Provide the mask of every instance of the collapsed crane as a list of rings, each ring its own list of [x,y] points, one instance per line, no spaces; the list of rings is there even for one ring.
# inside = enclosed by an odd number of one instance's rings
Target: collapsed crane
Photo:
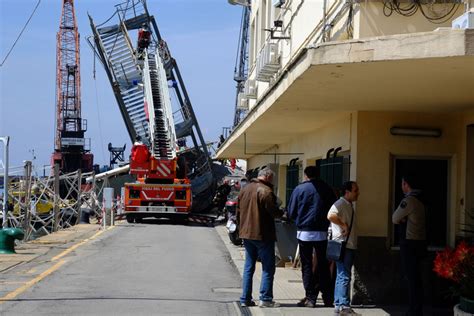
[[[62,9],[59,30],[57,34],[57,55],[56,78],[56,118],[55,149],[51,159],[53,164],[59,164],[60,170],[64,173],[73,172],[80,169],[84,172],[92,171],[93,165],[93,156],[90,152],[90,144],[88,147],[84,136],[87,126],[87,121],[81,118],[80,72],[79,41],[79,35],[76,20],[73,0],[62,0]]]
[[[188,214],[191,210],[198,211],[208,208],[215,187],[210,156],[197,121],[178,67],[159,31],[154,17],[149,14],[145,0],[130,0],[116,6],[116,13],[103,24],[97,25],[89,15],[93,36],[88,39],[89,43],[104,67],[131,140],[134,144],[130,161],[130,173],[137,177],[137,183],[125,183],[125,211],[129,221],[138,221],[145,217],[170,217]],[[173,109],[172,95],[175,101]],[[134,42],[138,42],[135,48]],[[186,145],[192,142],[192,146]]]

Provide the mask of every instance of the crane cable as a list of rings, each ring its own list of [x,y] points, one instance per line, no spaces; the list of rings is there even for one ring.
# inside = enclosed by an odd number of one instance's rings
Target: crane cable
[[[12,46],[5,57],[0,65],[0,67],[2,67],[6,61],[12,51],[23,33],[30,21],[35,13],[41,2],[41,0],[38,0],[38,1],[34,9],[24,26],[14,42]]]
[[[103,136],[101,122],[100,110],[99,101],[98,90],[96,76],[96,56],[94,52],[93,65],[93,76],[95,88],[95,99],[96,103],[97,115],[99,131],[101,146],[102,159],[105,160],[106,158],[104,148]]]

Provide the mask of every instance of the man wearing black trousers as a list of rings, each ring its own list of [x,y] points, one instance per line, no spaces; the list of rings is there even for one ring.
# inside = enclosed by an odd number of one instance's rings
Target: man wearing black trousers
[[[294,190],[290,198],[288,205],[288,217],[296,222],[297,230],[297,237],[299,246],[302,270],[303,283],[305,290],[305,298],[300,301],[297,305],[303,307],[315,307],[317,296],[321,290],[322,296],[325,306],[332,306],[333,300],[333,294],[328,260],[326,259],[327,238],[327,234],[329,223],[327,216],[328,211],[332,204],[336,201],[336,197],[332,189],[323,181],[317,178],[317,167],[313,166],[307,166],[304,171],[304,182],[297,186]],[[317,266],[316,271],[313,271],[313,254],[314,250],[316,254]]]
[[[392,216],[393,224],[400,224],[400,250],[402,265],[406,279],[408,283],[408,304],[409,306],[407,315],[412,316],[419,315],[423,315],[422,307],[423,305],[423,293],[421,269],[421,262],[426,252],[425,206],[421,200],[421,191],[416,189],[417,185],[414,178],[409,175],[402,177],[402,191],[406,195]]]

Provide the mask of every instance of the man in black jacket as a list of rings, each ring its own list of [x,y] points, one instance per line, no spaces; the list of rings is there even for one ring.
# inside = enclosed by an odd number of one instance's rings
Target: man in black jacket
[[[317,178],[317,167],[313,166],[307,166],[304,171],[304,182],[297,186],[292,193],[288,206],[288,214],[289,218],[295,221],[297,228],[297,237],[299,246],[302,270],[303,283],[305,290],[305,298],[300,301],[297,305],[303,307],[315,307],[318,293],[321,290],[323,300],[325,306],[332,306],[333,300],[333,296],[329,266],[326,256],[327,240],[327,234],[329,223],[327,219],[327,214],[332,204],[336,201],[336,197],[332,189],[323,181]],[[317,267],[313,272],[313,249],[316,253]]]

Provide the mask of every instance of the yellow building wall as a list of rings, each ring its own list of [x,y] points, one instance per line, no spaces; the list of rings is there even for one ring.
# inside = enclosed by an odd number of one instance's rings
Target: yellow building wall
[[[474,190],[471,186],[468,190],[467,185],[474,183],[474,179],[472,179],[468,182],[467,176],[473,177],[474,171],[470,169],[468,172],[467,141],[467,126],[474,125],[474,110],[463,112],[462,117],[462,137],[459,143],[459,150],[461,154],[462,161],[460,169],[459,187],[460,195],[460,200],[459,207],[460,211],[456,218],[456,222],[463,223],[471,223],[472,225],[472,220],[466,217],[466,210],[470,207],[469,202],[474,200],[474,196],[470,196]]]
[[[461,220],[462,206],[460,201],[464,198],[466,181],[466,126],[474,123],[474,110],[460,113],[420,113],[398,112],[362,112],[344,113],[335,120],[316,130],[299,136],[284,144],[277,144],[266,153],[304,153],[292,155],[259,155],[248,159],[248,170],[272,163],[279,164],[278,189],[277,195],[285,202],[286,166],[290,160],[298,157],[302,164],[302,168],[325,156],[329,148],[342,147],[341,152],[349,152],[351,156],[351,179],[359,183],[361,194],[357,203],[357,227],[361,236],[388,237],[390,232],[392,204],[392,184],[392,173],[392,160],[394,156],[409,157],[449,158],[449,190],[448,194],[449,206],[448,210],[449,220],[448,234],[451,244],[459,230],[457,223]],[[389,133],[392,126],[442,128],[442,136],[437,138],[394,136]]]
[[[435,24],[426,19],[419,10],[412,16],[406,17],[394,12],[388,17],[385,16],[383,10],[385,5],[381,2],[373,2],[367,1],[359,3],[356,15],[356,26],[354,30],[354,38],[362,38],[397,34],[401,34],[432,31],[440,27],[451,27],[451,20],[441,24]],[[447,7],[451,9],[452,3],[445,4],[436,4],[432,6],[436,12],[443,12]],[[459,16],[463,13],[464,9],[461,3],[457,8],[455,13],[453,19]],[[409,4],[403,1],[400,5],[405,7]],[[423,7],[430,13],[429,8]]]
[[[266,154],[275,152],[280,153],[296,153],[293,155],[257,155],[247,160],[247,169],[251,169],[272,163],[276,163],[280,165],[279,181],[278,185],[279,189],[278,195],[285,202],[286,172],[286,166],[292,159],[297,158],[302,162],[302,168],[306,167],[309,161],[311,163],[317,159],[324,158],[329,149],[338,147],[342,147],[341,152],[346,152],[351,150],[351,140],[356,138],[351,134],[355,132],[353,125],[356,124],[357,113],[342,113],[335,120],[326,122],[326,125],[313,131],[301,135],[284,144],[279,144],[274,147],[267,150]]]
[[[391,200],[391,161],[393,156],[432,157],[450,158],[450,182],[448,196],[450,206],[447,213],[451,215],[448,231],[451,240],[454,235],[455,216],[459,199],[458,181],[461,177],[460,166],[462,161],[460,149],[462,136],[462,116],[458,114],[451,114],[441,113],[437,114],[423,113],[393,112],[358,112],[357,159],[357,179],[361,192],[357,206],[358,215],[357,222],[360,235],[369,236],[388,237],[389,229],[391,222],[390,214],[392,209]],[[442,137],[438,138],[394,136],[389,133],[392,126],[424,127],[429,128],[442,128]]]

